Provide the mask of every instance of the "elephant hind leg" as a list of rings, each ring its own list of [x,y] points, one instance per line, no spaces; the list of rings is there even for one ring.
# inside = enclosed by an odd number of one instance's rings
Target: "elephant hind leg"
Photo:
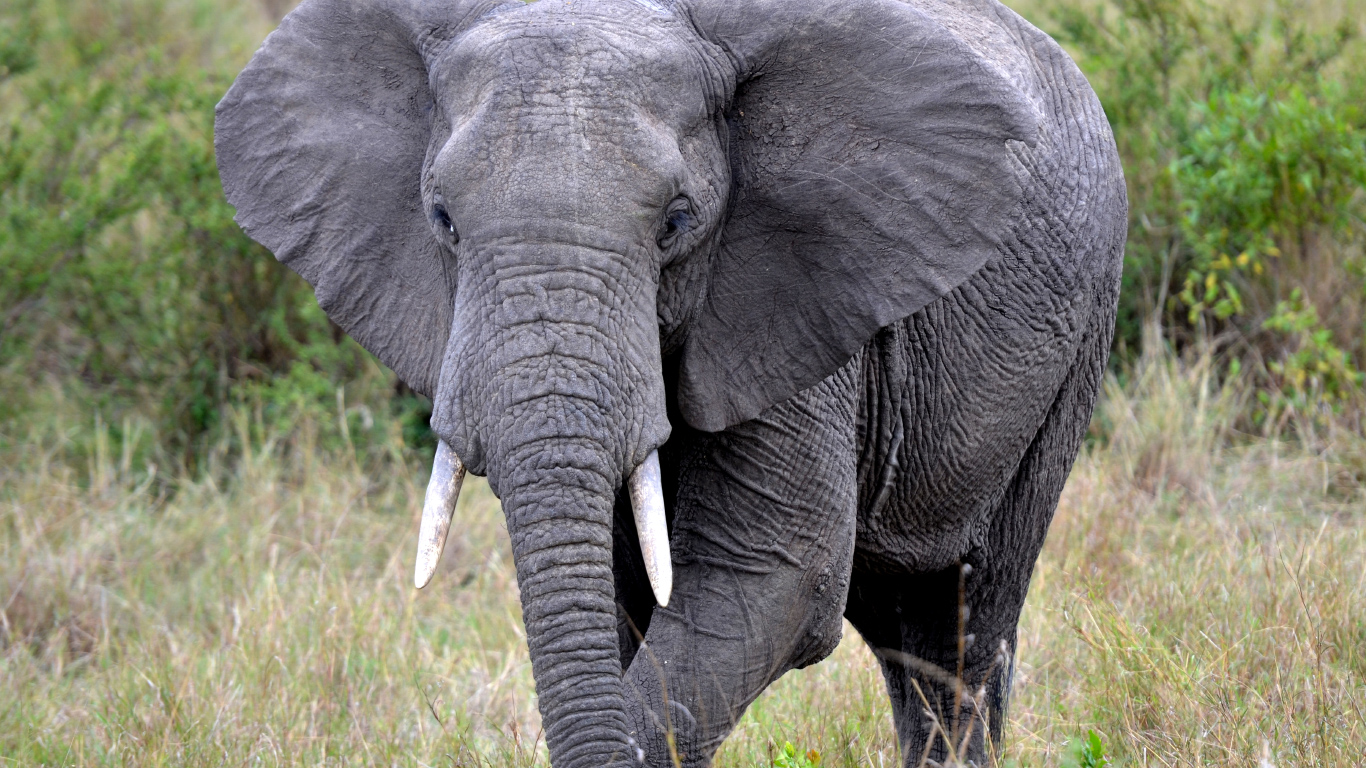
[[[889,575],[854,569],[845,615],[879,656],[890,697],[906,766],[919,766],[926,758],[942,763],[950,756],[950,743],[960,761],[988,765],[988,752],[999,752],[1013,669],[1018,621],[1034,566],[1066,480],[1086,432],[1104,371],[1111,334],[1095,327],[1083,339],[1077,356],[1043,423],[1030,444],[978,544],[956,565],[937,572]]]
[[[899,575],[855,572],[846,614],[879,659],[891,703],[905,766],[921,766],[927,759],[947,764],[951,755],[983,766],[989,743],[999,743],[1001,714],[1004,710],[1013,656],[995,653],[1003,639],[1013,649],[1014,624],[1007,631],[985,632],[972,607],[983,595],[971,593],[958,565],[935,572]],[[969,608],[966,618],[960,609]]]

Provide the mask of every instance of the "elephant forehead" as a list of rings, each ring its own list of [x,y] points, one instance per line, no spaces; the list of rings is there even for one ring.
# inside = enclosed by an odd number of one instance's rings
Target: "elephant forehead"
[[[453,41],[431,66],[431,77],[437,96],[451,114],[469,114],[482,106],[493,106],[503,113],[558,111],[584,120],[638,109],[674,124],[684,124],[710,113],[708,75],[714,68],[708,65],[700,41],[670,15],[658,13],[629,0],[543,0],[487,16]]]

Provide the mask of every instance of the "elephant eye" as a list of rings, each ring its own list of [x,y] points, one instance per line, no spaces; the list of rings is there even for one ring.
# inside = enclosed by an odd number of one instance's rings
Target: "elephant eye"
[[[681,197],[674,200],[666,211],[665,219],[657,237],[657,244],[662,250],[666,250],[674,244],[679,236],[691,228],[693,221],[689,201]]]
[[[447,231],[451,238],[453,243],[459,241],[459,236],[451,219],[444,206],[437,204],[433,209],[433,219],[439,227]]]

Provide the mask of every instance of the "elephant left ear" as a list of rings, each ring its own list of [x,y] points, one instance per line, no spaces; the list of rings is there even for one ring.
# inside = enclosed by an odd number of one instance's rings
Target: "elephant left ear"
[[[964,5],[981,5],[1009,14],[991,2],[943,5],[931,0],[693,0],[675,6],[736,65],[738,87],[728,113],[732,174],[731,211],[713,259],[708,291],[688,334],[680,370],[679,401],[685,419],[700,430],[716,431],[746,420],[837,371],[881,328],[912,314],[964,283],[999,249],[1022,196],[1021,163],[1011,142],[1035,145],[1041,115],[1007,73],[1010,67],[973,47],[956,32],[982,22],[958,17]]]

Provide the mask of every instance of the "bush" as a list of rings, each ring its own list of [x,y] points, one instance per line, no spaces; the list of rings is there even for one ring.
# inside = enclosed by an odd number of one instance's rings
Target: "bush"
[[[280,13],[280,3],[233,0],[13,0],[0,8],[0,424],[0,448],[57,406],[97,415],[108,425],[147,424],[177,460],[191,466],[228,428],[224,414],[233,406],[256,412],[273,425],[306,417],[335,445],[367,440],[392,420],[412,444],[431,444],[425,400],[399,390],[395,378],[326,319],[306,285],[240,232],[221,193],[212,150],[213,106]],[[1211,341],[1225,354],[1222,365],[1257,387],[1246,414],[1265,429],[1326,418],[1359,404],[1366,337],[1366,79],[1354,75],[1366,61],[1357,18],[1334,22],[1322,7],[1285,1],[1250,7],[1191,0],[1040,0],[1030,15],[1071,49],[1099,94],[1111,121],[1129,179],[1132,216],[1119,324],[1117,365],[1128,365],[1139,346],[1145,317],[1161,319],[1163,342],[1186,348]]]
[[[1312,3],[1283,1],[1250,7],[1188,0],[1106,0],[1084,5],[1072,0],[1051,0],[1043,10],[1044,25],[1071,50],[1097,91],[1113,126],[1129,182],[1131,218],[1118,341],[1122,352],[1138,349],[1145,317],[1161,319],[1168,340],[1180,347],[1212,341],[1226,351],[1235,370],[1251,365],[1260,395],[1249,415],[1266,426],[1285,423],[1286,413],[1333,413],[1354,396],[1366,358],[1366,257],[1361,246],[1366,238],[1366,82],[1354,75],[1365,60],[1357,17],[1324,22],[1325,10]]]
[[[0,360],[4,360],[0,420],[8,422],[36,410],[34,381],[48,379],[81,409],[102,413],[115,425],[131,414],[152,423],[177,451],[193,457],[222,427],[224,407],[233,402],[258,404],[276,422],[307,410],[327,425],[344,387],[385,411],[394,379],[320,312],[307,285],[241,232],[221,191],[212,142],[213,108],[268,27],[252,9],[198,0],[20,0],[0,17],[0,307]],[[354,419],[358,428],[372,422],[368,407]]]

